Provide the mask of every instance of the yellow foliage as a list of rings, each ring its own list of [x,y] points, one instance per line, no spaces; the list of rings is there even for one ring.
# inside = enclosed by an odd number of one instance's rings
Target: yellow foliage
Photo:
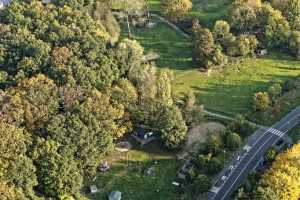
[[[298,200],[300,197],[300,144],[296,144],[292,148],[285,152],[278,155],[275,161],[270,169],[264,174],[263,179],[263,185],[266,185],[272,189],[275,193],[278,198],[282,200]]]

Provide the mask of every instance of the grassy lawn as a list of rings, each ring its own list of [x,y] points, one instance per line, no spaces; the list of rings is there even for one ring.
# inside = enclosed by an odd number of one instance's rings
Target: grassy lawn
[[[164,24],[160,23],[153,29],[135,29],[133,32],[136,40],[140,41],[146,52],[151,51],[159,52],[161,57],[157,62],[158,69],[167,68],[174,71],[175,77],[174,85],[175,91],[179,94],[190,89],[194,90],[198,95],[200,103],[204,104],[206,108],[231,115],[249,112],[251,109],[251,101],[254,94],[259,91],[265,91],[271,84],[271,80],[282,82],[290,78],[300,74],[300,62],[294,60],[289,56],[278,53],[273,53],[267,57],[248,59],[240,63],[236,63],[229,66],[222,70],[213,72],[209,77],[199,72],[197,66],[193,65],[192,61],[191,42],[179,35],[170,28]],[[290,103],[293,99],[285,101],[284,109],[289,110],[296,104]],[[293,100],[297,102],[298,98]]]
[[[178,168],[180,164],[174,159],[174,155],[166,153],[161,149],[159,144],[152,143],[154,144],[149,144],[142,149],[135,144],[133,149],[126,153],[115,153],[108,159],[109,163],[113,163],[110,171],[99,176],[93,184],[97,185],[97,186],[100,191],[97,195],[88,197],[91,199],[97,200],[106,199],[109,193],[114,190],[118,190],[122,192],[122,199],[127,200],[177,200],[177,195],[175,192],[176,188],[172,184],[176,177]],[[147,168],[154,166],[154,172],[151,177],[146,174]],[[158,164],[154,164],[156,160]]]
[[[169,68],[173,70],[175,74],[183,74],[187,70],[191,70],[196,69],[192,62],[192,55],[191,48],[192,48],[190,40],[183,37],[179,35],[170,28],[163,23],[159,22],[153,29],[143,28],[136,28],[132,27],[132,31],[135,39],[139,41],[144,48],[146,53],[150,51],[154,51],[160,54],[161,57],[156,63],[159,68]],[[127,37],[126,28],[124,28],[123,37]]]
[[[191,12],[190,12],[188,16],[194,18],[198,18],[200,23],[201,24],[205,26],[211,27],[214,23],[217,20],[226,18],[230,9],[230,6],[232,2],[232,0],[208,0],[210,1],[204,0],[192,0],[193,4],[193,8]]]
[[[216,20],[223,19],[227,18],[230,8],[230,6],[233,0],[192,0],[193,4],[193,8],[192,9],[189,13],[187,17],[190,18],[198,18],[201,24],[205,26],[211,27],[214,23]],[[150,8],[151,12],[159,12],[160,10],[160,0],[149,0]]]

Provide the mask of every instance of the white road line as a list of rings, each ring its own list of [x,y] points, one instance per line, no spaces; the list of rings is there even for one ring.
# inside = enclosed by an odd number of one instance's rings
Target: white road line
[[[221,200],[223,200],[230,191],[233,186],[236,182],[246,167],[248,167],[249,163],[252,161],[253,157],[251,157],[251,159],[249,161],[238,176],[237,177],[234,182],[227,191]],[[265,134],[269,132],[269,131],[272,127],[268,129],[267,128],[267,132],[266,130],[252,145],[253,146],[255,146]],[[287,124],[290,124],[290,121],[295,120],[293,119],[300,117],[296,114],[295,116],[291,118],[288,122],[282,125],[279,129],[283,127]],[[225,185],[228,179],[227,179],[223,184],[223,185],[220,189]],[[212,198],[213,200],[217,194],[214,194]],[[246,156],[244,157],[243,157],[241,161],[240,162],[240,163],[244,160]],[[255,157],[256,155],[259,151],[256,151],[255,153]],[[266,141],[268,141],[273,137],[271,137]],[[282,137],[283,135],[288,131],[284,132],[283,133]],[[285,119],[284,117],[282,120]],[[260,148],[263,147],[262,145]],[[300,107],[300,106],[298,107],[299,109]],[[229,178],[231,176],[227,177]]]
[[[256,157],[256,156],[259,152],[264,146],[267,143],[273,138],[271,137],[267,139],[263,144],[263,145],[258,148],[258,152],[257,150],[253,156],[252,156],[244,167],[240,172],[239,174],[233,183],[225,193],[221,199],[222,200],[223,200],[230,191],[233,186],[237,181],[243,172],[248,166],[254,157]]]

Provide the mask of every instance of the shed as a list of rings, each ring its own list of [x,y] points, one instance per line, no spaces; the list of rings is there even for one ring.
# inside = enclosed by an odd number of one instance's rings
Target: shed
[[[6,6],[10,4],[11,0],[0,0],[0,9],[2,9]]]
[[[97,193],[98,191],[97,187],[95,186],[97,185],[91,185],[90,188],[90,192],[93,194]]]
[[[114,191],[110,193],[108,197],[108,200],[121,200],[121,195],[123,194],[119,191]]]
[[[139,127],[134,129],[134,134],[132,134],[132,137],[140,143],[141,145],[142,146],[146,144],[151,142],[152,141],[156,138],[154,133],[150,130],[145,128]]]

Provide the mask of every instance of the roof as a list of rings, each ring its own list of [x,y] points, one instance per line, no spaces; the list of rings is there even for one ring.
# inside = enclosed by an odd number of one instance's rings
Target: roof
[[[12,1],[10,0],[0,0],[0,5],[6,6],[7,5]]]
[[[119,191],[114,191],[112,192],[111,192],[108,198],[110,200],[121,200],[121,192]]]
[[[150,132],[152,132],[150,130],[143,128],[139,127],[135,129],[134,128],[134,133],[135,131],[138,136],[143,136],[149,133]]]

